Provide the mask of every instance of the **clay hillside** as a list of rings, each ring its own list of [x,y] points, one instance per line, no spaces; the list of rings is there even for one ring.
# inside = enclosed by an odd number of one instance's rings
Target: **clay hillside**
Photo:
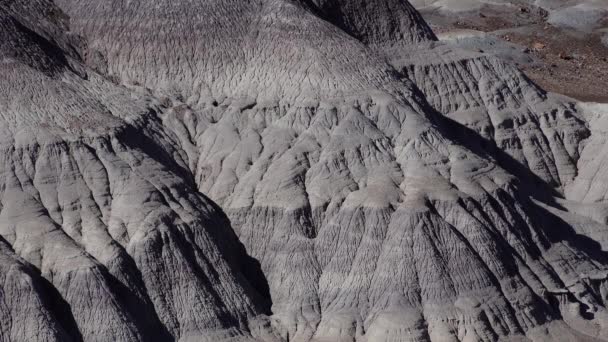
[[[503,55],[446,36],[429,15],[428,5],[400,0],[0,0],[0,341],[368,341],[608,341],[608,106],[553,93]]]

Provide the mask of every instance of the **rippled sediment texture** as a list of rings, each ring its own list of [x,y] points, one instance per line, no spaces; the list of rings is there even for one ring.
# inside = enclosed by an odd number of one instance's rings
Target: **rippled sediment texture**
[[[1,150],[0,271],[3,299],[0,337],[5,340],[126,340],[410,341],[589,340],[605,338],[608,262],[603,251],[603,197],[581,193],[590,147],[600,148],[602,136],[589,112],[565,98],[544,92],[511,67],[492,57],[449,49],[434,41],[434,35],[410,5],[401,1],[337,1],[239,0],[179,1],[59,0],[55,3],[14,1],[0,5],[2,74],[7,76],[0,87]],[[357,14],[366,3],[373,15]],[[596,187],[603,186],[602,177],[591,177]]]

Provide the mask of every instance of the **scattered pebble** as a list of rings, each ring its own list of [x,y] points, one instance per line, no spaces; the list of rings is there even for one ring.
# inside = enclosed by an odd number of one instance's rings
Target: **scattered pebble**
[[[542,50],[547,46],[544,44],[539,42],[535,42],[533,45],[533,49],[536,50]]]

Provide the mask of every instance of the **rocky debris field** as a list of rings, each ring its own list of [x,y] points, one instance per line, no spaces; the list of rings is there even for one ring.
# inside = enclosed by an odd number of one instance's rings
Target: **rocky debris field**
[[[197,0],[13,0],[0,2],[0,341],[585,341],[608,341],[608,132],[608,106],[546,91],[530,70],[540,70],[554,52],[551,41],[534,37],[525,53],[517,35],[506,26],[500,36],[481,27],[440,30],[423,3],[422,15],[405,0]],[[553,12],[526,5],[522,18],[550,18]],[[555,63],[574,63],[570,51]],[[555,15],[555,21],[572,24],[569,16]]]

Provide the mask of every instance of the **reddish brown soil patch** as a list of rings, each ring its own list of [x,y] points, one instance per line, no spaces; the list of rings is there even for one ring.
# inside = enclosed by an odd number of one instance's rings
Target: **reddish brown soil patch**
[[[546,22],[547,14],[545,10],[532,6],[497,6],[483,8],[477,11],[464,13],[457,15],[444,15],[439,12],[421,12],[437,33],[458,29],[471,29],[491,33],[499,38],[522,46],[522,51],[535,55],[542,63],[538,65],[523,65],[519,66],[527,76],[546,90],[561,93],[583,101],[608,102],[608,47],[601,43],[601,33],[581,33],[553,27]]]

